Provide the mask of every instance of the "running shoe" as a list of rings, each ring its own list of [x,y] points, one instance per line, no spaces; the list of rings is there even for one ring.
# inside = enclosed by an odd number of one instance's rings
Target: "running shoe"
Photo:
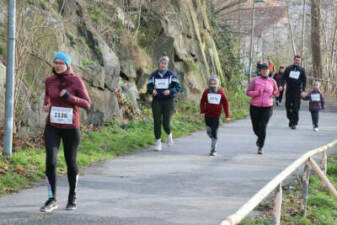
[[[209,155],[212,156],[216,156],[217,154],[215,148],[212,148]]]
[[[157,141],[156,139],[156,144],[154,148],[155,151],[162,151],[162,144],[160,139],[158,139]]]
[[[51,212],[56,209],[58,208],[58,206],[56,200],[52,198],[50,198],[45,202],[44,207],[43,205],[40,209],[41,212],[47,212],[47,213]]]
[[[167,135],[167,142],[168,146],[172,146],[174,143],[173,142],[173,138],[172,133],[171,133]]]
[[[69,194],[68,201],[66,208],[66,210],[75,210],[77,207],[76,198],[76,194]]]

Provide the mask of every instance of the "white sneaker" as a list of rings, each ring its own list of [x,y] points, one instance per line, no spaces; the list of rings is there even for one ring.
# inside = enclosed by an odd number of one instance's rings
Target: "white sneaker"
[[[157,139],[159,140],[156,140],[156,144],[154,148],[155,151],[162,151],[162,148],[161,139]]]
[[[316,132],[318,132],[320,130],[317,128],[312,129]]]
[[[173,139],[172,134],[173,133],[167,135],[167,144],[170,146],[174,145],[173,144]]]

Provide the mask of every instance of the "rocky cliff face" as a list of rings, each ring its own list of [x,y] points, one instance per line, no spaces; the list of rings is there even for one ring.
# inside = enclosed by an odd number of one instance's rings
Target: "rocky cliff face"
[[[145,96],[147,80],[152,72],[157,68],[158,59],[163,51],[167,51],[171,59],[169,67],[177,73],[183,88],[180,97],[194,100],[198,99],[202,90],[205,86],[208,78],[213,74],[217,74],[222,78],[222,72],[210,25],[208,20],[206,0],[181,0],[159,1],[135,0],[126,1],[112,0],[108,1],[90,0],[31,0],[18,6],[18,29],[22,29],[18,35],[32,36],[25,43],[30,43],[29,52],[25,58],[25,64],[17,63],[24,75],[21,79],[19,91],[21,97],[17,106],[22,108],[22,119],[20,123],[22,131],[36,131],[44,126],[45,114],[41,111],[44,92],[44,78],[50,74],[50,63],[55,52],[61,50],[69,53],[72,58],[74,71],[82,77],[86,84],[92,101],[92,106],[90,110],[82,113],[83,119],[93,124],[99,125],[108,120],[125,117],[131,117],[139,111],[139,103],[143,101],[149,101],[149,96]],[[3,85],[5,74],[1,74],[0,85]],[[6,9],[3,4],[0,14],[5,15]],[[0,24],[4,30],[6,24]],[[27,40],[19,36],[18,40]],[[23,100],[29,93],[29,99]]]

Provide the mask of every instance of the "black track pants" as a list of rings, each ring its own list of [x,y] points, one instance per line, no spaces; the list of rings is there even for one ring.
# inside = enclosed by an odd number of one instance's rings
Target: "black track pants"
[[[286,99],[286,105],[287,117],[289,120],[289,125],[297,125],[299,120],[299,112],[300,108],[301,100],[300,98],[291,98],[287,96]]]
[[[166,133],[169,134],[171,133],[171,129],[170,124],[174,108],[174,100],[172,99],[166,99],[160,100],[154,99],[152,103],[152,108],[154,123],[154,130],[155,138],[157,139],[161,139],[161,129],[162,123]]]

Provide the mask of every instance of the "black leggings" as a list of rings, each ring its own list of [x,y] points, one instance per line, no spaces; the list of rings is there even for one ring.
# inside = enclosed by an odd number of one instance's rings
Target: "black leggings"
[[[216,117],[212,118],[208,117],[205,117],[206,128],[207,130],[206,129],[208,136],[212,139],[217,139],[217,135],[220,122],[220,117]]]
[[[46,151],[46,175],[48,183],[49,197],[56,199],[56,181],[57,173],[56,175],[57,157],[59,148],[61,140],[62,139],[64,150],[64,154],[67,166],[67,172],[68,180],[70,188],[69,192],[69,196],[74,196],[77,183],[78,169],[76,160],[77,156],[77,149],[79,145],[80,141],[80,128],[68,129],[58,128],[48,125],[46,125],[44,134]]]
[[[258,138],[257,143],[256,141],[257,146],[262,148],[264,146],[266,134],[266,130],[269,120],[272,115],[272,107],[256,107],[251,105],[250,109],[250,113],[253,129],[254,132]]]
[[[164,99],[160,100],[154,99],[152,103],[152,108],[154,123],[154,130],[155,138],[157,139],[161,139],[161,129],[162,123],[166,133],[169,134],[171,133],[171,129],[170,124],[174,108],[174,103],[173,99]]]
[[[220,117],[216,117],[212,118],[208,117],[205,117],[206,129],[208,135],[211,139],[212,140],[211,145],[212,149],[215,149],[217,144],[218,135],[217,135],[220,122]]]
[[[314,128],[318,128],[319,116],[319,111],[311,111],[312,121]]]

